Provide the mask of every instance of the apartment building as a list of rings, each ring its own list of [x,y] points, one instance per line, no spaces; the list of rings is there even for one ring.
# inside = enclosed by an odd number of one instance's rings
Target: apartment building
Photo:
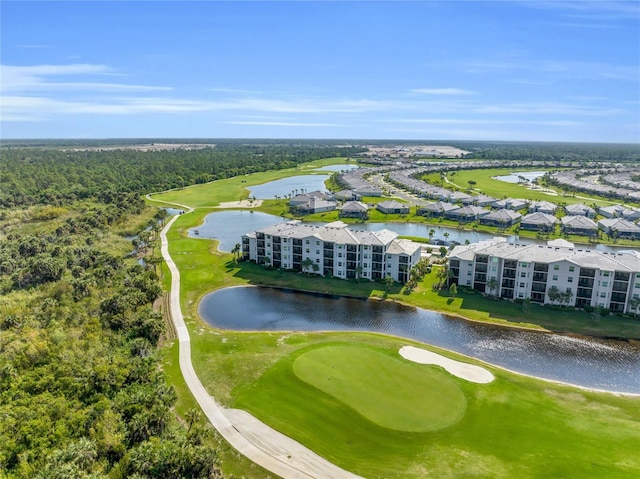
[[[397,282],[404,283],[408,280],[409,272],[421,259],[421,245],[410,240],[398,239],[398,234],[386,229],[378,232],[349,229],[345,223],[338,221],[321,226],[305,224],[298,221],[289,221],[242,235],[242,253],[244,259],[288,270],[301,271],[340,278],[360,278],[373,280],[382,279],[389,275]]]
[[[533,244],[529,245],[507,243],[503,237],[492,240],[454,247],[449,257],[449,264],[457,284],[469,286],[479,291],[506,299],[519,299],[530,298],[532,302],[545,303],[556,303],[549,295],[549,291],[565,293],[569,300],[566,304],[578,307],[590,306],[607,308],[614,312],[634,312],[629,302],[640,295],[640,255],[636,252],[609,253],[583,247]]]

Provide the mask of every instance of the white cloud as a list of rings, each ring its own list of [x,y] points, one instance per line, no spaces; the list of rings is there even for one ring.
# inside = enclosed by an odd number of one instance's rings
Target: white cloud
[[[341,127],[354,126],[334,123],[319,123],[297,122],[289,122],[267,121],[225,121],[224,124],[241,125],[268,126],[278,126],[301,127]]]
[[[476,94],[472,91],[458,88],[422,88],[410,90],[414,93],[429,95],[472,95]]]
[[[108,76],[120,75],[105,65],[83,64],[70,64],[68,65],[42,65],[26,66],[0,65],[0,91],[20,93],[65,90],[74,91],[81,90],[104,91],[142,91],[171,90],[171,87],[152,86],[118,83],[83,81],[64,81],[52,80],[52,78],[85,76],[92,75]]]

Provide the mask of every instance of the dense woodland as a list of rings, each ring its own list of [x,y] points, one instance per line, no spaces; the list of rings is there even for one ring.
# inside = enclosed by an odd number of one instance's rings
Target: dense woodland
[[[123,192],[142,194],[256,172],[293,167],[300,163],[326,157],[348,156],[364,150],[363,148],[304,145],[279,145],[222,143],[209,148],[191,150],[141,151],[129,149],[75,151],[66,149],[5,147],[1,149],[3,167],[0,171],[0,208],[40,204],[58,206],[80,199],[94,199],[106,202],[112,194]]]
[[[215,146],[197,150],[146,152],[125,149],[78,151],[24,144],[0,149],[0,477],[19,478],[201,478],[222,477],[210,433],[194,411],[182,420],[171,410],[177,397],[160,372],[157,347],[165,332],[165,323],[155,304],[162,291],[154,268],[140,266],[129,254],[132,247],[150,248],[164,215],[148,215],[152,227],[129,245],[119,236],[120,246],[114,246],[115,232],[147,209],[141,196],[146,193],[253,172],[294,166],[316,158],[355,155],[362,148],[305,143],[290,144],[265,142],[245,144],[215,141]],[[617,160],[638,158],[638,148],[612,147],[610,154],[587,144],[586,150],[564,149],[554,154],[601,161],[608,155]],[[475,150],[481,157],[525,157],[526,146],[484,145]],[[544,155],[552,149],[546,147],[534,155]],[[471,145],[460,143],[461,148],[471,149]]]

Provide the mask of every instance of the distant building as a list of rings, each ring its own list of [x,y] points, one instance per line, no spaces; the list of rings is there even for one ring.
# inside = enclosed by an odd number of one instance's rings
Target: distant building
[[[539,212],[554,215],[558,207],[556,204],[546,201],[535,201],[529,204],[529,212],[533,213],[534,212]]]
[[[449,256],[449,264],[455,282],[504,299],[529,299],[534,303],[559,303],[556,293],[561,293],[568,300],[565,304],[582,308],[587,306],[607,308],[614,312],[631,312],[630,301],[640,295],[640,256],[633,253],[608,253],[590,249],[562,246],[527,245],[507,243],[503,238],[454,247]]]
[[[376,204],[376,209],[383,213],[388,214],[408,214],[410,211],[410,207],[408,204],[399,202],[395,200],[387,200]]]
[[[528,206],[528,201],[521,199],[506,198],[508,199],[497,200],[493,203],[492,207],[497,209],[501,209],[520,210]]]
[[[368,209],[367,205],[359,201],[351,201],[344,203],[339,212],[339,217],[351,218],[368,219]]]
[[[421,260],[421,244],[408,240],[398,239],[398,234],[389,230],[374,232],[349,229],[345,224],[339,221],[320,226],[305,224],[298,221],[290,221],[245,234],[242,238],[242,253],[244,258],[262,264],[268,264],[273,267],[331,276],[344,279],[361,277],[372,280],[384,279],[388,274],[397,282],[404,283],[408,280],[410,270]]]
[[[454,210],[458,208],[458,206],[447,202],[432,202],[434,203],[429,203],[423,206],[418,207],[417,212],[418,215],[430,217],[443,217],[448,212]]]
[[[509,227],[515,224],[521,220],[522,216],[519,212],[506,209],[501,209],[493,211],[486,215],[480,218],[480,224],[491,226],[496,226],[504,228]]]
[[[446,212],[444,215],[445,218],[460,222],[469,222],[477,220],[482,217],[490,213],[487,209],[476,206],[465,206]]]
[[[640,239],[640,227],[633,223],[622,218],[606,218],[598,221],[598,227],[606,234],[613,238],[630,239],[634,240],[636,239]]]
[[[586,205],[582,204],[573,204],[571,205],[566,205],[564,208],[567,215],[574,216],[585,216],[593,219],[596,215],[596,211],[592,208]]]
[[[597,234],[598,230],[598,225],[591,219],[585,216],[577,215],[573,215],[569,216],[565,216],[560,219],[561,223],[561,229],[563,233],[580,235],[593,236]]]
[[[526,230],[530,230],[544,232],[551,232],[554,230],[557,219],[553,216],[549,214],[537,212],[538,213],[531,213],[527,215],[522,218],[520,224],[520,228]]]

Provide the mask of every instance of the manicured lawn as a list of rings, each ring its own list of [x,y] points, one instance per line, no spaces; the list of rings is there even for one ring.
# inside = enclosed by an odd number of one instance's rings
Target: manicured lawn
[[[539,190],[528,189],[521,184],[515,183],[510,183],[494,179],[491,177],[511,174],[515,170],[509,169],[485,169],[481,170],[466,170],[456,171],[453,175],[450,172],[447,176],[450,182],[454,183],[464,190],[469,187],[468,181],[475,181],[474,190],[476,193],[481,192],[485,194],[499,199],[505,197],[519,198],[533,200],[542,200],[551,202],[557,204],[561,203],[570,204],[579,203],[603,205],[613,204],[613,202],[598,198],[593,198],[589,195],[580,193],[579,196],[587,197],[587,199],[570,196],[565,196],[558,192],[552,194]],[[535,172],[540,168],[528,169]],[[526,168],[520,171],[527,171]]]
[[[293,364],[293,371],[298,378],[340,401],[377,425],[391,429],[410,432],[424,432],[438,430],[456,423],[465,414],[466,400],[458,385],[440,370],[382,354],[376,351],[354,345],[344,344],[313,349],[297,357]]]
[[[207,387],[217,397],[230,397],[230,406],[248,410],[271,426],[296,439],[342,467],[368,478],[481,477],[493,478],[574,477],[636,477],[640,471],[640,457],[636,452],[640,444],[640,400],[584,391],[515,375],[490,367],[497,380],[487,385],[474,384],[451,376],[434,366],[423,366],[425,375],[441,374],[464,394],[467,406],[461,419],[437,430],[425,432],[407,432],[385,427],[361,412],[363,399],[358,399],[356,408],[345,399],[346,383],[328,393],[326,387],[318,387],[322,374],[328,374],[327,365],[333,363],[330,375],[354,379],[353,387],[363,390],[356,373],[362,359],[385,358],[391,365],[368,373],[372,377],[365,388],[390,397],[384,401],[405,402],[407,409],[425,407],[438,402],[446,409],[448,401],[418,387],[414,390],[417,397],[408,397],[412,384],[397,387],[395,378],[399,347],[412,342],[370,334],[304,333],[215,333],[198,336],[198,371]],[[304,366],[316,380],[301,382],[297,368],[304,357],[312,364]],[[456,359],[461,358],[453,354],[443,353]],[[383,385],[376,388],[374,380]]]
[[[637,334],[640,323],[613,317],[594,322],[587,313],[553,311],[534,304],[526,314],[518,304],[488,299],[480,295],[459,293],[456,299],[431,291],[436,269],[408,296],[397,285],[387,293],[382,283],[344,281],[271,270],[251,263],[234,263],[231,254],[217,252],[215,241],[187,238],[187,229],[201,223],[209,208],[180,216],[169,233],[170,251],[182,274],[182,308],[191,334],[194,366],[204,385],[223,406],[247,409],[265,422],[305,444],[328,459],[365,477],[412,478],[437,477],[577,477],[637,477],[640,473],[640,401],[634,398],[589,392],[523,377],[490,367],[497,380],[487,385],[472,384],[451,376],[436,367],[403,363],[398,354],[400,346],[418,343],[379,335],[360,333],[245,333],[218,331],[203,324],[196,313],[197,303],[206,292],[222,287],[241,284],[266,284],[365,297],[387,297],[419,306],[486,321],[508,324],[533,324],[551,329],[619,336]],[[166,345],[165,370],[180,397],[177,407],[181,414],[194,405],[177,370],[176,343]],[[266,478],[266,474],[222,443],[220,451],[225,471],[240,477]],[[408,432],[412,409],[419,424]],[[323,384],[330,366],[334,385]],[[477,363],[450,353],[442,353],[455,359]],[[449,417],[447,421],[435,426],[437,420]],[[401,414],[391,415],[392,407]],[[270,201],[268,207],[281,207]]]

